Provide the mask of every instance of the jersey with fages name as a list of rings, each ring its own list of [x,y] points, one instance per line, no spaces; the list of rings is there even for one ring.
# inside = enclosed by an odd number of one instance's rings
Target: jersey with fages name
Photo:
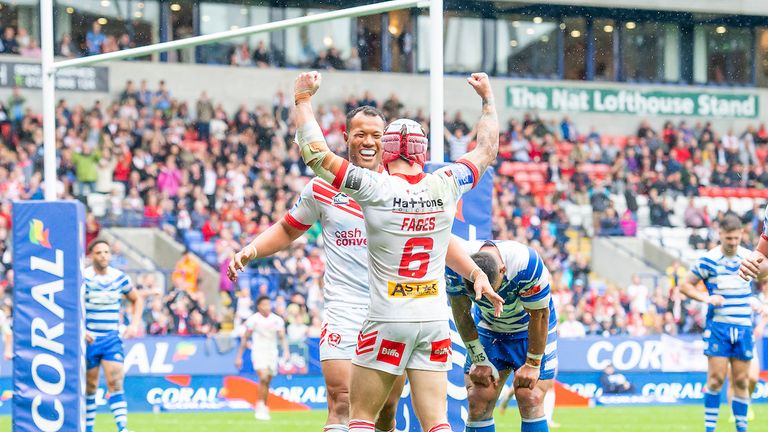
[[[463,160],[443,167],[431,174],[423,173],[412,176],[374,172],[345,163],[332,183],[359,203],[363,210],[368,238],[368,278],[370,290],[369,319],[374,321],[395,322],[420,322],[446,320],[449,315],[446,298],[444,273],[446,254],[458,202],[463,194],[473,188],[478,178],[477,168],[469,161]]]

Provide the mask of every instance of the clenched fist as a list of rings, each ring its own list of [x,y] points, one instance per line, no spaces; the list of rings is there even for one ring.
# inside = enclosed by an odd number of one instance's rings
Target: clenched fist
[[[320,86],[322,78],[320,73],[316,71],[302,73],[295,79],[294,94],[296,104],[306,99],[308,99],[316,93]]]
[[[474,73],[468,78],[468,82],[473,88],[480,97],[484,99],[493,98],[493,93],[487,73]]]

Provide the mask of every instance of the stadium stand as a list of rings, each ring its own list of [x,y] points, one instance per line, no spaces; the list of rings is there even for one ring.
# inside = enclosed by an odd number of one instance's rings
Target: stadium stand
[[[687,264],[715,239],[717,220],[730,210],[746,217],[755,226],[760,217],[754,213],[768,196],[768,181],[760,166],[765,160],[768,137],[764,132],[744,131],[739,142],[754,142],[759,161],[736,170],[740,150],[724,149],[719,133],[706,124],[668,126],[659,134],[644,123],[636,134],[601,136],[597,128],[566,141],[555,121],[526,115],[521,119],[512,119],[502,134],[495,189],[494,238],[531,241],[546,258],[564,302],[573,305],[579,318],[591,309],[589,296],[616,290],[619,306],[599,323],[610,334],[624,332],[630,301],[624,289],[598,278],[594,282],[577,257],[588,256],[590,236],[640,236],[672,252]],[[266,228],[290,206],[310,174],[291,144],[294,127],[290,105],[278,94],[273,105],[227,112],[214,100],[183,101],[172,98],[165,82],[153,90],[128,84],[114,101],[87,107],[60,102],[56,113],[63,126],[59,132],[59,196],[78,198],[88,204],[95,232],[113,226],[151,227],[165,231],[215,269],[221,270],[234,249]],[[182,326],[197,331],[231,327],[241,302],[238,292],[245,290],[253,297],[265,293],[276,299],[280,311],[297,302],[308,310],[304,325],[320,326],[322,248],[316,227],[307,234],[307,242],[253,264],[235,288],[222,276],[219,285],[225,309],[208,308],[200,294],[179,288],[170,276],[167,285],[146,294],[153,298],[164,292],[165,306],[148,301],[147,331],[157,331],[156,316],[164,310],[167,332],[179,331],[179,320],[190,315],[200,325]],[[2,214],[4,307],[11,309],[12,265],[6,242],[10,222],[8,201],[17,198],[40,199],[42,170],[40,115],[26,108],[23,92],[17,90],[7,103],[1,103],[0,189],[4,198]],[[326,107],[318,113],[330,146],[343,151],[344,111],[362,102],[373,103],[391,110],[401,110],[395,100],[377,101],[363,95],[349,97],[345,106]],[[653,332],[667,307],[668,293],[662,293],[648,319]],[[686,227],[686,213],[690,199],[707,223],[698,228]],[[459,116],[446,124],[451,131],[466,126]],[[578,131],[589,125],[573,125]],[[404,110],[401,115],[416,116]]]

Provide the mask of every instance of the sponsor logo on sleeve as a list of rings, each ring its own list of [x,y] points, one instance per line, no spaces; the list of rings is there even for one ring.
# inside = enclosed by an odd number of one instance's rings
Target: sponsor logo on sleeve
[[[404,282],[388,281],[388,296],[391,298],[423,298],[434,297],[438,295],[438,280],[422,281],[406,281]]]
[[[457,183],[461,186],[472,185],[474,181],[472,172],[469,167],[461,164],[456,164],[453,168]]]
[[[352,190],[360,190],[362,183],[362,174],[360,169],[352,169],[348,172],[345,184],[345,188]]]
[[[542,286],[540,285],[535,285],[526,291],[520,293],[520,297],[525,298],[530,297],[542,291]]]

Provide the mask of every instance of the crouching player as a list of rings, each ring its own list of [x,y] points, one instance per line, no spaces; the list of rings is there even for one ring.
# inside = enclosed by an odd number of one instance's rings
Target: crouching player
[[[549,431],[543,407],[544,396],[552,386],[557,365],[556,342],[556,317],[550,295],[550,276],[541,258],[535,250],[515,241],[488,242],[452,242],[450,247],[463,247],[487,276],[492,286],[504,301],[502,316],[495,317],[492,304],[485,299],[475,300],[473,285],[447,269],[447,289],[457,329],[467,348],[467,360],[465,366],[465,383],[468,392],[469,416],[466,425],[466,432],[495,432],[493,411],[503,384],[514,371],[513,386],[522,420],[521,432]],[[473,318],[471,310],[472,301],[476,305]]]

